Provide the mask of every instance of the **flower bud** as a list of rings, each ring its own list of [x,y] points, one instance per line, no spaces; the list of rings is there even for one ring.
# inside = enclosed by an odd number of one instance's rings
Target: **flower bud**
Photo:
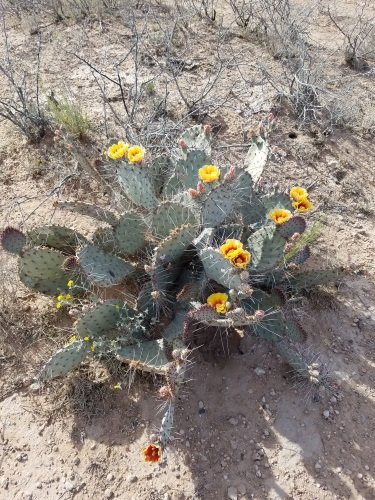
[[[260,321],[264,318],[265,314],[265,311],[261,310],[257,310],[256,312],[255,310],[254,316],[255,320]]]
[[[205,192],[205,188],[203,182],[201,181],[199,181],[197,185],[197,191],[201,194]]]
[[[191,188],[189,189],[189,193],[193,199],[198,197],[200,193],[196,190]]]
[[[185,141],[183,141],[185,140],[181,138],[179,141],[179,145],[182,150],[186,150],[187,149],[187,145]]]

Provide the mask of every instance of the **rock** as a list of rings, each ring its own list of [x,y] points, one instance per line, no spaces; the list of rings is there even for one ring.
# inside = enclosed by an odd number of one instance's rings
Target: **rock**
[[[33,494],[30,492],[24,492],[23,494],[23,498],[26,500],[32,500],[33,498]]]
[[[97,446],[96,443],[92,443],[90,447],[91,450],[95,450]]]
[[[246,494],[246,486],[244,484],[240,484],[238,487],[238,493],[242,496]]]
[[[256,451],[253,455],[253,460],[256,461],[260,461],[262,458],[262,456],[257,452]]]
[[[128,476],[127,480],[129,481],[127,482],[134,483],[138,481],[138,477],[134,475],[130,475],[132,476]]]
[[[232,500],[236,500],[238,499],[237,490],[235,487],[232,486],[228,488],[228,492],[227,493],[228,499]]]
[[[262,476],[262,474],[260,470],[257,470],[256,472],[256,476],[259,478],[263,477]]]
[[[232,417],[232,418],[229,419],[229,423],[234,426],[236,426],[238,424],[238,420],[237,419]]]
[[[67,480],[64,484],[64,487],[66,491],[73,492],[75,490],[76,486],[75,482]]]
[[[16,460],[20,462],[26,462],[28,460],[28,456],[27,453],[23,452],[22,452],[17,455]]]
[[[200,409],[204,409],[204,405],[203,401],[199,401],[198,404],[198,408]]]
[[[115,478],[114,474],[110,473],[107,475],[107,480],[109,481],[113,481]]]
[[[316,462],[314,467],[316,467],[314,468],[318,471],[321,470],[322,466],[320,462]]]
[[[80,461],[80,458],[79,457],[75,457],[73,461],[74,466],[75,465],[79,465]]]
[[[3,478],[1,481],[1,487],[4,489],[8,489],[9,483],[9,479],[7,478]]]
[[[358,479],[362,479],[363,478],[363,474],[359,473],[358,472],[357,477]]]
[[[42,489],[42,484],[40,481],[35,484],[36,488],[41,489]]]
[[[109,499],[111,499],[113,496],[113,492],[111,490],[107,489],[104,492],[104,498]]]
[[[327,419],[329,418],[330,414],[329,410],[325,410],[324,412],[323,410],[323,416],[326,420]]]
[[[366,471],[370,471],[368,470],[370,469],[368,465],[365,465],[364,467]]]
[[[330,401],[332,404],[336,404],[337,402],[337,398],[334,396],[332,396],[330,400]]]
[[[263,376],[266,372],[265,370],[259,367],[257,367],[254,369],[254,373],[255,372],[257,376]]]

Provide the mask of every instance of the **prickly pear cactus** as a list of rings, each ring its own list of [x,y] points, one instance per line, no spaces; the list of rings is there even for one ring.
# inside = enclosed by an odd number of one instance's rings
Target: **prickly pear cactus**
[[[115,214],[105,209],[77,202],[66,202],[62,208],[76,211],[107,224],[93,231],[92,239],[86,239],[72,228],[51,225],[32,229],[25,233],[13,228],[5,228],[1,239],[4,250],[19,258],[19,278],[27,286],[39,292],[57,296],[57,309],[73,308],[78,318],[73,326],[73,338],[47,361],[39,375],[41,381],[64,375],[92,357],[101,359],[116,358],[133,368],[154,374],[166,380],[159,394],[167,402],[158,439],[144,449],[145,461],[158,462],[171,437],[178,394],[184,383],[191,348],[210,349],[213,336],[221,346],[221,335],[240,339],[247,334],[270,342],[300,376],[317,385],[327,383],[318,365],[306,362],[298,346],[307,338],[294,307],[299,295],[320,284],[335,282],[343,276],[342,270],[304,270],[303,266],[312,253],[311,244],[318,236],[317,225],[308,226],[312,204],[305,189],[296,185],[286,192],[263,189],[262,177],[269,151],[268,138],[274,119],[271,114],[252,135],[252,145],[242,165],[214,165],[209,127],[195,126],[184,133],[171,154],[155,159],[140,146],[131,146],[121,141],[108,149],[108,166],[117,176],[128,210]]]

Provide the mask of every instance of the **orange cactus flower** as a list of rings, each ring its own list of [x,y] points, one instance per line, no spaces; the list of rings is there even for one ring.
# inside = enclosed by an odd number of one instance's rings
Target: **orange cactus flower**
[[[289,210],[281,209],[273,209],[269,214],[269,218],[274,221],[277,225],[280,225],[284,223],[290,219],[292,215],[290,211]]]
[[[289,195],[291,196],[289,197],[295,201],[298,201],[307,197],[307,193],[306,189],[303,188],[298,186],[294,186],[296,187],[291,188]]]
[[[143,454],[146,462],[151,462],[156,463],[160,461],[161,457],[161,447],[155,444],[150,444],[145,448],[143,450]]]
[[[217,166],[213,165],[206,165],[199,169],[198,173],[200,180],[204,182],[209,183],[216,181],[220,178],[220,170]]]
[[[301,199],[292,203],[293,208],[298,212],[303,213],[310,211],[313,207],[312,203],[307,199],[309,198],[304,198],[302,199]]]
[[[232,265],[240,269],[246,269],[246,268],[250,262],[251,258],[251,253],[243,249],[239,249],[228,253],[228,258]]]
[[[214,308],[215,309],[217,313],[224,314],[227,312],[227,307],[228,295],[224,293],[215,293],[210,295],[207,299],[207,304]]]
[[[220,248],[220,252],[225,258],[229,258],[229,254],[234,251],[236,251],[243,248],[243,244],[241,241],[233,239],[228,239]]]

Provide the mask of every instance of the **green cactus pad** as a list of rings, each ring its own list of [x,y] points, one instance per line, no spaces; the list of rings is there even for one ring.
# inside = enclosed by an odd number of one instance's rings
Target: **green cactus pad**
[[[272,225],[265,226],[254,233],[248,238],[248,246],[252,256],[252,261],[254,268],[258,271],[262,271],[271,270],[278,266],[282,262],[285,243],[285,239],[278,233],[276,226],[272,224]]]
[[[118,247],[121,253],[125,254],[132,255],[143,249],[146,242],[145,238],[147,226],[141,215],[134,212],[125,212],[120,218],[118,224],[114,227],[114,231]]]
[[[166,156],[161,156],[153,160],[151,164],[147,167],[150,178],[152,180],[156,195],[160,196],[167,180],[173,168],[170,158]]]
[[[66,257],[60,252],[52,249],[35,247],[25,251],[19,261],[19,275],[22,282],[27,286],[45,294],[52,295],[56,295],[61,292],[65,292],[68,290],[67,283],[71,277],[63,271],[63,265]]]
[[[306,222],[304,218],[300,216],[294,216],[287,221],[279,226],[278,230],[281,236],[287,239],[291,237],[296,233],[301,234],[305,231],[306,227]]]
[[[241,240],[243,233],[243,228],[242,224],[230,224],[226,225],[223,225],[217,228],[215,232],[213,242],[215,246],[219,246],[223,244],[227,239],[232,239]]]
[[[165,354],[162,339],[158,340],[148,341],[138,344],[122,347],[116,352],[116,358],[127,363],[131,363],[134,368],[157,374],[164,374],[169,362]]]
[[[196,188],[199,181],[200,180],[198,174],[199,169],[205,165],[210,164],[210,160],[205,151],[199,150],[191,150],[183,153],[183,157],[178,160],[176,164],[176,173],[177,177],[185,189]]]
[[[12,253],[16,255],[21,255],[22,251],[26,244],[26,236],[22,232],[17,229],[11,227],[7,227],[1,234],[1,244],[4,250],[8,252]]]
[[[164,238],[168,236],[172,230],[173,230],[187,224],[197,224],[197,218],[191,209],[179,203],[171,201],[167,201],[160,204],[156,209],[153,215],[152,224],[152,231],[155,236],[159,238]]]
[[[266,208],[261,200],[254,193],[252,197],[250,202],[241,204],[240,210],[242,215],[243,223],[250,226],[251,225],[260,223],[265,220],[267,215]]]
[[[269,148],[267,142],[258,136],[249,149],[246,157],[244,161],[244,167],[246,171],[250,174],[255,184],[258,181],[262,174],[268,158]]]
[[[267,217],[270,212],[275,209],[283,209],[291,211],[293,210],[291,203],[290,197],[283,193],[276,193],[271,194],[262,196],[261,201],[263,204]]]
[[[131,202],[138,206],[142,207],[148,210],[152,209],[158,204],[152,180],[148,174],[146,168],[138,165],[131,165],[123,162],[117,169],[120,184],[124,192]]]
[[[45,365],[42,369],[39,375],[39,379],[43,381],[55,378],[68,373],[78,367],[85,358],[86,358],[90,351],[90,343],[83,341],[74,341],[55,353]]]
[[[183,185],[175,174],[173,174],[167,181],[164,187],[163,191],[163,195],[167,198],[171,198],[179,193],[184,190],[184,186]]]
[[[95,338],[102,336],[114,329],[118,326],[119,322],[127,319],[131,320],[136,315],[135,311],[126,304],[119,300],[109,300],[105,302],[97,305],[93,309],[84,315],[76,324],[76,329],[81,338],[87,336]]]
[[[155,259],[165,264],[179,259],[187,248],[192,242],[196,233],[196,228],[191,225],[184,225],[174,230],[170,233],[168,237],[161,241],[155,252]]]
[[[239,270],[232,266],[230,262],[222,256],[218,250],[209,247],[202,250],[199,254],[201,260],[208,278],[213,280],[222,285],[228,288],[240,289],[242,284],[239,274]]]
[[[163,333],[163,339],[169,342],[173,341],[182,335],[183,328],[186,315],[186,311],[178,311],[174,319],[170,322],[166,328]]]
[[[117,222],[117,217],[110,211],[106,209],[93,204],[83,202],[73,201],[69,201],[67,202],[57,202],[58,208],[90,217],[101,222],[104,222],[110,225],[115,225]]]
[[[74,254],[78,245],[86,241],[86,239],[79,233],[65,226],[50,225],[35,228],[27,232],[27,236],[35,246],[44,246],[56,249],[68,255]]]
[[[103,251],[93,245],[89,244],[82,247],[79,251],[77,255],[81,269],[84,273],[89,282],[98,286],[107,287],[121,283],[127,276],[133,272],[133,266],[129,263],[109,253]]]

